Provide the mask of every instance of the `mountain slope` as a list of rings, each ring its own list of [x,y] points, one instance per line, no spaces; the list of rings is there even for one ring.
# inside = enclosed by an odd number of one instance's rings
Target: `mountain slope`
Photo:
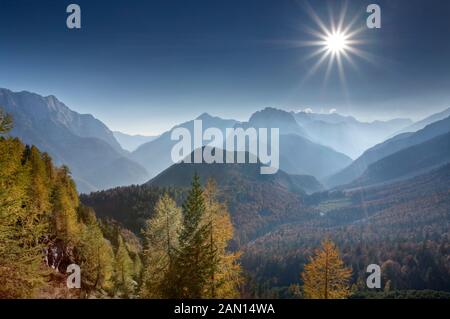
[[[326,179],[326,183],[328,187],[332,187],[349,183],[362,175],[369,165],[383,158],[401,150],[424,142],[440,135],[450,132],[450,116],[444,119],[431,124],[415,133],[403,133],[373,147],[367,151],[350,165],[341,171]]]
[[[70,169],[81,193],[121,185],[144,182],[148,177],[144,168],[125,157],[125,153],[104,124],[89,115],[81,115],[72,111],[54,97],[44,97],[28,92],[15,93],[3,88],[0,92],[0,106],[13,116],[14,126],[11,135],[19,138],[26,144],[35,145],[41,150],[49,153],[57,165],[67,165]]]
[[[297,122],[293,116],[289,112],[271,107],[266,108],[256,112],[252,114],[248,122],[243,123],[240,125],[244,128],[252,127],[257,128],[279,128],[280,135],[289,134],[295,134],[304,138],[308,138],[308,134]]]
[[[279,128],[280,136],[280,168],[290,174],[311,175],[320,178],[330,175],[350,164],[351,159],[345,155],[335,151],[328,147],[311,142],[307,138],[307,134],[301,126],[297,123],[292,115],[288,112],[272,108],[267,108],[253,114],[250,118],[248,122],[241,123],[233,120],[226,120],[206,114],[202,114],[198,119],[202,120],[203,130],[212,127],[218,128],[226,139],[226,128],[241,128],[246,129],[251,127],[256,129],[263,128]],[[171,153],[173,146],[179,141],[172,141],[170,137],[172,132],[175,128],[182,127],[187,128],[193,137],[193,125],[194,121],[189,121],[173,128],[172,130],[163,134],[155,140],[140,146],[137,150],[132,153],[131,158],[145,167],[151,176],[155,176],[173,164],[171,157]],[[225,145],[217,145],[218,147],[225,148]],[[247,149],[238,151],[249,151],[247,143]]]
[[[241,124],[237,124],[236,127],[240,126],[244,128],[252,127],[257,128],[278,128],[280,133],[279,148],[280,146],[280,169],[290,174],[311,175],[319,179],[323,178],[336,172],[345,167],[351,163],[351,159],[344,154],[338,152],[327,146],[313,142],[308,138],[308,134],[297,122],[292,114],[285,111],[272,108],[267,108],[252,115],[249,121]],[[269,139],[269,150],[271,146],[271,142]]]
[[[34,125],[39,124],[45,121],[56,123],[64,127],[73,134],[82,137],[92,137],[97,138],[106,142],[120,154],[123,150],[115,138],[112,132],[108,129],[106,125],[89,114],[81,114],[74,112],[52,95],[45,97],[25,91],[19,92],[13,92],[7,89],[0,88],[0,105],[8,112],[12,113],[17,122],[30,125]]]
[[[320,180],[327,176],[337,172],[351,163],[351,159],[349,157],[330,148],[313,142],[300,136],[292,134],[280,136],[280,168],[290,174],[294,174],[311,175]]]
[[[422,129],[428,125],[440,120],[444,119],[450,116],[450,108],[447,108],[447,109],[441,112],[432,115],[427,117],[424,119],[414,123],[411,125],[398,132],[397,134],[409,132],[415,132]]]
[[[149,173],[150,177],[154,177],[165,169],[174,164],[171,157],[171,152],[174,145],[179,142],[171,140],[171,134],[174,129],[181,127],[188,129],[193,137],[193,131],[194,121],[188,121],[173,128],[169,131],[164,133],[156,139],[142,145],[131,154],[131,158],[146,168]],[[226,128],[232,128],[238,122],[234,120],[228,120],[217,117],[213,117],[206,113],[204,113],[197,118],[197,120],[202,120],[203,130],[212,127],[218,128],[222,131],[224,136]]]
[[[196,172],[199,176],[201,181],[205,183],[208,178],[214,178],[219,185],[224,186],[239,180],[243,179],[254,182],[269,182],[285,188],[295,193],[302,194],[316,191],[322,189],[321,185],[313,176],[303,175],[289,175],[280,169],[276,174],[268,175],[263,175],[259,172],[262,165],[260,162],[254,164],[248,163],[238,163],[230,164],[226,163],[214,163],[210,164],[206,163],[197,164],[191,163],[181,163],[173,165],[149,181],[147,185],[151,186],[168,187],[172,186],[179,187],[189,187],[191,182],[191,178]],[[224,152],[224,162],[226,157],[226,152]],[[248,153],[244,155],[248,158]]]
[[[390,282],[395,285],[395,289],[423,289],[448,290],[450,284],[449,269],[445,266],[448,262],[448,254],[442,247],[448,247],[448,233],[450,222],[450,198],[449,194],[450,176],[450,163],[444,166],[413,178],[385,185],[344,192],[331,196],[332,192],[325,192],[322,198],[315,196],[317,200],[311,208],[316,212],[316,216],[307,223],[295,223],[285,224],[249,243],[243,249],[242,264],[257,281],[277,287],[288,287],[297,280],[300,267],[307,262],[311,254],[311,247],[319,247],[324,238],[331,239],[343,252],[343,257],[347,264],[352,266],[362,282],[368,277],[365,270],[369,261],[377,264],[388,271],[383,271],[383,283]]]
[[[396,119],[388,121],[376,121],[369,123],[361,122],[350,116],[343,116],[336,113],[328,114],[320,114],[300,112],[297,113],[291,112],[297,121],[306,131],[312,141],[328,146],[353,158],[356,158],[369,148],[383,141],[402,128],[412,123],[406,119]]]
[[[235,244],[239,246],[271,230],[277,225],[306,219],[309,214],[303,203],[304,192],[302,186],[320,185],[312,177],[302,176],[291,177],[287,174],[281,171],[273,175],[260,175],[260,164],[189,164],[182,163],[173,165],[144,185],[118,188],[82,196],[82,200],[85,204],[93,207],[101,217],[113,217],[138,233],[145,225],[145,220],[153,215],[155,202],[163,192],[168,192],[181,203],[185,195],[185,191],[190,187],[194,173],[198,173],[203,183],[209,178],[213,178],[218,186],[220,199],[226,202],[232,218],[236,231],[234,238]]]
[[[153,136],[135,135],[131,135],[116,131],[113,132],[114,136],[121,146],[124,149],[130,152],[131,152],[135,151],[138,147],[144,144],[152,141],[159,137],[157,136]]]
[[[156,187],[168,187],[185,188],[190,186],[192,177],[196,172],[200,177],[201,181],[205,182],[208,178],[213,178],[221,191],[223,198],[227,203],[237,232],[236,241],[240,244],[246,242],[270,230],[276,225],[305,218],[308,213],[304,209],[302,199],[305,195],[305,190],[313,190],[309,187],[321,188],[320,184],[312,177],[304,176],[291,176],[282,171],[272,175],[260,175],[260,164],[196,164],[180,163],[172,166],[147,183],[147,186]]]
[[[351,184],[357,186],[362,186],[389,181],[395,179],[415,176],[432,169],[450,162],[450,133],[448,133],[434,138],[425,142],[402,150],[384,158],[370,165],[363,175]]]

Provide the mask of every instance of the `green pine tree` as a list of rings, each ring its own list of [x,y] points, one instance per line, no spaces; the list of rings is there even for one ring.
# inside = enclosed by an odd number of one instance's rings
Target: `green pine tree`
[[[193,180],[191,189],[183,206],[183,226],[179,238],[179,247],[176,260],[169,273],[172,275],[169,296],[175,298],[201,298],[204,294],[207,288],[207,283],[210,277],[212,267],[214,258],[211,254],[210,243],[210,235],[211,225],[202,223],[205,212],[205,206],[203,192],[200,183],[199,176],[195,174]]]

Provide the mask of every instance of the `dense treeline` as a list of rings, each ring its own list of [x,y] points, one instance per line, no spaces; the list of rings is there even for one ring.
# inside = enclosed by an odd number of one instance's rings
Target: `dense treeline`
[[[54,291],[69,290],[65,287],[66,269],[71,264],[79,265],[82,272],[81,280],[82,288],[74,294],[67,293],[56,297],[88,297],[105,298],[110,297],[133,298],[226,298],[239,297],[242,278],[238,252],[228,252],[229,241],[233,238],[233,229],[227,207],[217,199],[217,189],[212,180],[202,189],[197,176],[193,181],[192,188],[187,192],[181,209],[170,195],[180,198],[181,194],[167,188],[161,196],[161,191],[144,194],[150,201],[151,213],[144,223],[144,249],[135,234],[125,229],[111,218],[98,220],[93,209],[81,204],[74,182],[67,167],[55,167],[50,157],[33,146],[28,146],[13,138],[0,135],[0,298],[55,297]],[[4,135],[12,128],[12,119],[0,111],[0,133]]]
[[[102,232],[109,226],[100,224],[92,210],[80,204],[76,188],[67,167],[55,167],[50,157],[33,146],[26,146],[17,139],[1,136],[0,142],[0,298],[51,297],[55,274],[65,274],[67,265],[75,263],[82,268],[82,288],[77,294],[69,296],[86,297],[94,295],[111,296],[129,293],[128,286],[136,286],[135,279],[140,270],[133,266],[129,248],[125,246],[122,234],[116,231],[114,236],[116,243],[106,239]],[[12,126],[11,118],[0,112],[0,133],[5,134]],[[63,289],[66,282],[62,281]],[[138,253],[133,256],[138,259]],[[49,295],[40,295],[44,292]]]
[[[304,197],[264,181],[250,181],[240,176],[227,179],[227,183],[219,188],[210,180],[202,187],[197,175],[189,188],[161,188],[144,185],[118,188],[79,197],[67,167],[54,167],[50,156],[5,135],[12,128],[12,119],[0,111],[0,298],[44,297],[147,298],[234,298],[238,297],[313,298],[423,298],[427,297],[448,298],[450,291],[450,198],[449,194],[450,164],[413,179],[379,187],[346,191],[323,192]],[[80,265],[82,272],[82,290],[58,295],[54,291],[65,291],[66,267],[73,263]],[[373,263],[380,265],[382,272],[382,288],[376,291],[368,290],[365,284],[367,266]],[[330,286],[339,288],[327,291]]]
[[[289,191],[280,185],[264,180],[256,181],[237,175],[232,175],[223,180],[217,180],[219,190],[217,196],[219,201],[226,203],[231,216],[232,223],[236,226],[232,246],[235,250],[242,245],[274,229],[279,225],[288,222],[303,221],[311,218],[311,213],[302,202],[302,197]],[[146,220],[154,216],[156,204],[161,195],[167,192],[180,206],[186,198],[189,190],[185,187],[157,187],[144,184],[116,188],[80,196],[83,203],[94,208],[98,216],[112,218],[120,222],[127,228],[138,234],[145,225]],[[202,166],[207,164],[199,164],[201,170]]]
[[[112,219],[117,221],[136,234],[140,234],[142,229],[146,228],[146,221],[154,216],[156,204],[162,195],[166,193],[180,205],[186,197],[187,189],[150,187],[146,185],[131,185],[133,186],[119,187],[102,191],[94,192],[88,195],[84,194],[80,194],[80,200],[86,205],[94,208],[98,217],[101,218]]]
[[[217,200],[217,189],[213,181],[209,181],[203,190],[200,184],[198,175],[194,175],[192,187],[181,209],[168,194],[164,194],[156,204],[155,214],[147,223],[145,232],[144,269],[141,296],[149,298],[234,298],[239,297],[240,293],[239,289],[242,282],[241,268],[238,262],[239,254],[234,252],[228,252],[227,247],[233,236],[233,229],[227,208]]]
[[[352,281],[354,297],[374,296],[383,297],[400,295],[393,292],[401,290],[430,290],[450,292],[450,199],[448,192],[450,177],[450,164],[431,173],[406,181],[365,191],[357,191],[348,193],[316,194],[313,199],[316,203],[317,217],[308,223],[286,225],[273,232],[254,241],[245,248],[242,262],[245,269],[256,269],[252,273],[247,290],[249,296],[268,297],[294,297],[291,285],[303,285],[298,275],[302,270],[313,252],[312,248],[318,246],[324,237],[332,239],[339,247],[346,265],[352,268]],[[367,277],[366,267],[373,263],[380,265],[382,272],[382,291],[375,295],[366,288],[365,281]],[[439,293],[427,293],[431,298]],[[409,296],[419,295],[410,291]],[[329,208],[333,204],[336,208]],[[323,196],[322,200],[316,199]]]

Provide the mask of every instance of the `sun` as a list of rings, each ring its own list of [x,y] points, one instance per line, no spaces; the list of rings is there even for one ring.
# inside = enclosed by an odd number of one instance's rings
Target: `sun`
[[[305,47],[316,47],[309,56],[306,56],[305,61],[313,58],[317,58],[316,62],[310,66],[309,71],[305,74],[304,79],[305,80],[317,72],[323,65],[325,68],[325,83],[336,66],[341,81],[345,86],[345,64],[349,64],[355,68],[354,57],[358,57],[373,63],[371,56],[359,47],[367,42],[362,36],[365,30],[364,26],[356,27],[358,19],[358,15],[351,19],[346,18],[347,8],[347,3],[342,7],[340,13],[336,14],[329,8],[329,19],[328,23],[320,17],[308,3],[305,8],[314,23],[316,27],[307,25],[303,27],[309,35],[307,39],[299,41],[299,46]]]
[[[344,34],[339,32],[335,32],[327,36],[325,40],[325,45],[327,49],[330,53],[337,54],[339,54],[345,51],[348,47],[348,43],[347,38],[349,37]]]

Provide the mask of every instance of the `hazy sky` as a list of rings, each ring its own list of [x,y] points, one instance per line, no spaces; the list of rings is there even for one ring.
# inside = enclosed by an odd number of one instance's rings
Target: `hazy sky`
[[[344,62],[346,82],[341,81],[335,64],[326,82],[326,63],[311,76],[305,77],[319,58],[306,59],[315,49],[307,46],[299,47],[293,44],[317,39],[306,31],[316,26],[303,1],[243,0],[162,0],[158,1],[124,0],[56,0],[50,1],[0,0],[0,86],[14,90],[28,90],[44,95],[54,94],[71,108],[82,113],[90,113],[103,121],[112,129],[132,133],[159,133],[177,123],[191,119],[203,112],[243,120],[256,110],[269,106],[293,110],[309,108],[325,112],[334,108],[340,113],[351,114],[365,120],[393,118],[397,116],[419,118],[450,106],[450,1],[446,0],[366,0],[348,2],[347,22],[356,17],[355,29],[365,26],[367,4],[378,3],[382,10],[382,28],[378,30],[364,28],[358,38],[366,42],[357,46],[369,55],[369,61],[355,56],[353,65]],[[312,0],[308,3],[328,25],[330,16],[337,17],[344,2]],[[77,2],[82,8],[82,30],[66,29],[66,5]]]

